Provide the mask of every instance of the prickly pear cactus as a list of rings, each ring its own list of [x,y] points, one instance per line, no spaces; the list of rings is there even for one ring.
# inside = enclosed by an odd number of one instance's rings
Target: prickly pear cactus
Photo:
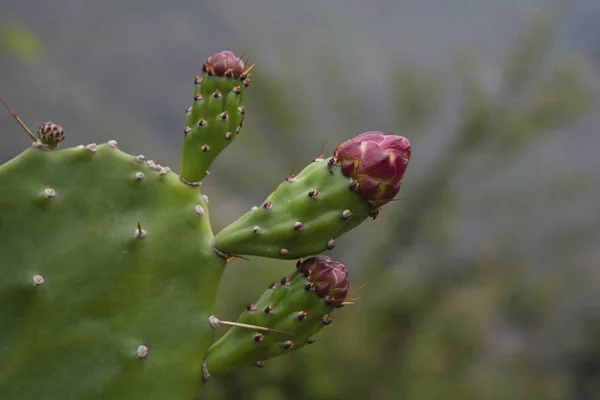
[[[234,140],[241,128],[246,111],[242,103],[252,67],[228,50],[207,58],[195,83],[193,102],[186,114],[180,174],[141,155],[127,154],[115,141],[58,149],[66,135],[56,123],[43,123],[35,136],[3,102],[32,140],[34,145],[0,167],[0,398],[4,400],[23,399],[195,399],[211,376],[230,372],[290,352],[314,341],[314,334],[331,322],[331,311],[344,305],[350,283],[344,265],[325,256],[310,257],[334,247],[336,238],[375,215],[397,193],[410,156],[409,142],[402,137],[372,133],[340,144],[330,159],[318,158],[296,177],[290,176],[257,208],[233,223],[215,237],[210,225],[208,202],[198,186],[219,154]],[[221,275],[228,261],[244,254],[286,259],[300,259],[296,271],[271,288],[235,322],[220,321],[212,312]],[[233,327],[213,344],[218,326]]]

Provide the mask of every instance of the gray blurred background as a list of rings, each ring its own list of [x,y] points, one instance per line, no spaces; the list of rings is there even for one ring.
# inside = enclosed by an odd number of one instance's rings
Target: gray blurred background
[[[145,155],[177,170],[186,108],[192,99],[193,83],[204,58],[225,48],[248,56],[256,65],[244,103],[248,112],[242,133],[217,161],[202,189],[209,197],[215,232],[264,199],[293,168],[297,171],[322,152],[329,156],[336,144],[368,129],[407,136],[413,144],[412,157],[398,201],[386,206],[379,217],[341,238],[332,255],[349,266],[353,288],[365,284],[355,305],[337,311],[335,323],[323,331],[314,345],[267,363],[265,369],[244,371],[214,380],[204,394],[206,399],[558,399],[590,400],[600,398],[600,112],[600,3],[596,0],[550,1],[538,0],[332,0],[174,1],[4,0],[0,9],[0,94],[32,129],[49,119],[65,127],[67,146],[117,139],[123,151]],[[269,283],[294,269],[294,263],[254,258],[229,264],[219,293],[218,317],[235,320],[245,305],[258,297]],[[7,113],[0,112],[0,163],[18,155],[30,142]]]

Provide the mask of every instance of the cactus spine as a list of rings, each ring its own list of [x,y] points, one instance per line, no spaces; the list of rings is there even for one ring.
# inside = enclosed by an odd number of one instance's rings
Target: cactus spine
[[[194,103],[187,109],[180,174],[147,158],[122,152],[115,141],[58,149],[65,137],[62,127],[52,123],[41,124],[36,136],[9,110],[33,141],[33,145],[0,167],[0,375],[0,398],[7,400],[28,398],[61,399],[194,399],[205,377],[226,373],[295,350],[315,340],[313,335],[330,322],[330,312],[344,303],[349,283],[345,266],[323,255],[301,260],[296,271],[271,288],[233,324],[220,321],[212,313],[220,278],[228,259],[234,255],[250,254],[286,259],[312,256],[335,246],[335,238],[371,217],[399,186],[408,158],[398,164],[398,153],[388,145],[399,140],[376,135],[345,143],[328,159],[318,158],[296,177],[290,176],[257,208],[233,223],[215,238],[210,225],[208,202],[198,187],[214,160],[234,139],[242,125],[246,110],[241,103],[251,67],[227,50],[206,59],[195,82]],[[215,328],[221,325],[235,325],[215,344]],[[407,155],[408,141],[402,137],[403,155]]]

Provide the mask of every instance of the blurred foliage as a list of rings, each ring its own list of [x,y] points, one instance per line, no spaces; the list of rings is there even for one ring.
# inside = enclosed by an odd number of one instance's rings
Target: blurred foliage
[[[0,49],[18,56],[23,62],[31,62],[37,60],[40,54],[41,46],[37,37],[29,30],[23,26],[11,23],[9,24],[0,25]]]

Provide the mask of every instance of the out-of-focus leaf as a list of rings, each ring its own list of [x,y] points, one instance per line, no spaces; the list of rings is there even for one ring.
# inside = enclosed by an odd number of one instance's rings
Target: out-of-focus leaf
[[[4,47],[6,50],[16,55],[25,62],[33,62],[39,57],[41,50],[41,45],[37,37],[29,30],[21,25],[13,24],[8,24],[0,29],[0,46]]]

